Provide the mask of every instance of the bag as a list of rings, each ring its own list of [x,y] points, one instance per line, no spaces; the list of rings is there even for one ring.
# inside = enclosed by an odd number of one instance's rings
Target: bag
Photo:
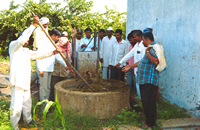
[[[165,60],[163,46],[159,43],[157,43],[153,45],[149,45],[149,47],[153,47],[153,49],[154,49],[157,56],[159,60],[159,64],[156,66],[156,70],[160,72],[165,69],[167,65],[166,66],[166,61]]]

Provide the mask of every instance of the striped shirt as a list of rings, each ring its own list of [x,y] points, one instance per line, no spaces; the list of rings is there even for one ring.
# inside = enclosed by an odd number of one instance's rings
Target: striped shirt
[[[156,67],[156,65],[152,63],[149,59],[146,54],[145,54],[141,61],[140,62],[138,66],[138,72],[137,79],[137,83],[141,85],[149,83],[154,85],[157,86],[158,86],[159,76],[158,78],[159,72],[155,69]],[[149,51],[150,54],[157,58],[157,57],[154,50],[153,49],[152,47]],[[157,44],[154,42],[151,45]]]

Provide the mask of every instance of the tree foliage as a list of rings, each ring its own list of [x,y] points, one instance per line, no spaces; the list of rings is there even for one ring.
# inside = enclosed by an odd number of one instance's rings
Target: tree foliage
[[[13,1],[15,0],[11,1],[9,9],[0,11],[0,54],[7,54],[8,48],[8,44],[13,40],[17,39],[18,34],[28,27],[29,27],[33,20],[32,14],[30,12],[32,11],[40,17],[48,17],[50,20],[49,26],[49,30],[50,30],[56,27],[63,31],[67,31],[70,36],[71,34],[73,26],[79,29],[85,30],[88,26],[93,30],[99,27],[105,29],[110,26],[114,29],[122,29],[125,35],[126,20],[125,13],[121,13],[115,9],[108,9],[106,5],[106,12],[102,13],[98,12],[91,13],[90,10],[93,5],[93,1],[79,0],[64,0],[62,4],[60,3],[49,3],[45,0],[40,0],[39,4],[31,0],[26,0],[26,2],[21,5],[15,5]]]

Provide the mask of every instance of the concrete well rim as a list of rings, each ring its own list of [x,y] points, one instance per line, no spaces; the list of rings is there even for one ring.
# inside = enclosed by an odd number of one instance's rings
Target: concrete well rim
[[[78,79],[68,79],[61,81],[55,84],[55,90],[58,91],[60,90],[61,91],[68,93],[82,95],[97,95],[112,94],[120,94],[121,92],[120,91],[116,91],[102,92],[87,92],[73,91],[68,90],[63,88],[62,85],[67,82],[69,82],[75,80],[75,81]],[[92,78],[90,79],[94,79],[96,78]],[[128,85],[127,82],[126,84]]]

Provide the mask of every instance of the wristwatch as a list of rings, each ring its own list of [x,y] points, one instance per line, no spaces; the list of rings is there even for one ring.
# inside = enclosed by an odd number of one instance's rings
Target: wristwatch
[[[146,51],[146,53],[149,53],[149,51]]]

